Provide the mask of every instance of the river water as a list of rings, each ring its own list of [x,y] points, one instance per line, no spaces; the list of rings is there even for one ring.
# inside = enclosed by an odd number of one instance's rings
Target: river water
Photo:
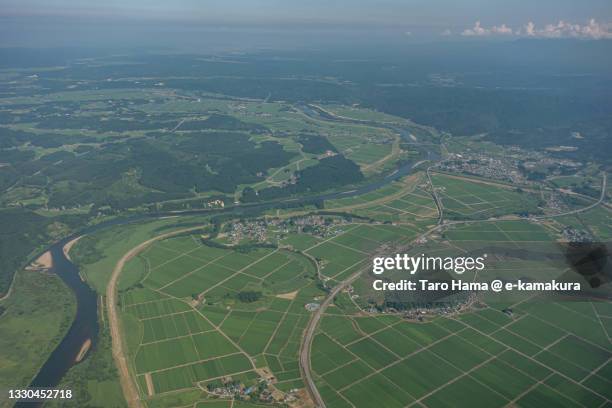
[[[277,202],[228,207],[222,210],[193,210],[180,213],[174,212],[147,214],[112,220],[88,227],[79,232],[52,245],[47,249],[51,251],[54,265],[52,269],[73,292],[77,302],[77,310],[73,323],[60,343],[54,350],[30,384],[28,388],[52,388],[57,387],[70,368],[74,365],[81,348],[88,339],[92,342],[88,355],[94,350],[97,344],[99,327],[98,322],[98,295],[84,282],[80,278],[78,267],[65,256],[63,248],[66,243],[80,235],[89,234],[112,226],[123,225],[139,221],[177,215],[191,216],[200,214],[207,215],[238,211],[244,208],[259,210],[264,210],[277,207],[284,204],[296,204],[318,200],[328,200],[351,197],[368,193],[403,177],[411,173],[415,165],[414,161],[402,163],[398,169],[383,178],[350,191],[327,193],[312,197],[288,199]],[[420,160],[439,160],[439,155],[435,152],[418,148],[422,150]],[[409,137],[409,131],[394,127],[390,129],[399,133],[406,142],[412,142]],[[14,407],[25,407],[42,406],[40,402],[23,402],[19,401]],[[342,121],[335,118],[325,117],[326,120]],[[308,115],[314,115],[313,111],[309,111]]]

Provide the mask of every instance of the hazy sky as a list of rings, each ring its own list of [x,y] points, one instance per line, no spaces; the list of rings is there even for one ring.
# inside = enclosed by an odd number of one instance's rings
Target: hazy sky
[[[198,20],[223,24],[232,23],[249,23],[260,24],[284,22],[361,24],[366,23],[422,27],[422,26],[459,29],[468,27],[478,20],[484,25],[521,25],[532,21],[536,24],[556,23],[560,20],[583,24],[591,18],[607,23],[612,20],[612,1],[608,0],[300,0],[140,0],[0,0],[0,15],[5,16],[53,15],[58,16],[106,16],[145,19]]]
[[[230,34],[237,34],[238,28],[252,27],[290,45],[298,43],[291,36],[300,35],[303,40],[317,35],[321,42],[336,40],[343,36],[345,42],[356,44],[364,40],[375,39],[383,33],[394,41],[427,40],[434,39],[515,38],[519,37],[554,38],[612,39],[612,0],[300,0],[42,0],[0,0],[0,45],[67,45],[109,42],[113,44],[127,42],[138,44],[145,42],[172,45],[204,39],[218,45],[220,39],[227,40],[229,35],[200,35],[199,32],[220,26]],[[251,40],[250,35],[232,41],[238,45]],[[269,40],[261,40],[259,44],[267,45]],[[324,30],[335,30],[332,36]],[[284,30],[286,34],[279,35],[278,30]],[[356,42],[354,35],[362,35]]]

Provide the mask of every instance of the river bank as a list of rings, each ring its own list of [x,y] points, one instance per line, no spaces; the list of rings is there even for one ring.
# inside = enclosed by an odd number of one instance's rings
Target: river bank
[[[230,206],[223,209],[139,214],[124,218],[115,218],[86,228],[52,245],[49,250],[55,263],[51,271],[57,274],[74,293],[77,301],[77,311],[74,321],[64,338],[50,356],[30,385],[30,387],[55,387],[75,363],[85,341],[91,341],[90,352],[95,351],[98,335],[98,293],[90,287],[88,283],[81,280],[79,268],[70,260],[70,251],[82,236],[115,226],[120,226],[147,220],[165,219],[170,216],[176,217],[178,225],[181,217],[201,215],[214,215],[234,213],[243,215],[246,210],[255,214],[271,209],[303,204],[309,202],[330,200],[352,197],[368,193],[411,174],[418,160],[437,160],[439,157],[436,152],[420,149],[420,157],[404,162],[396,169],[385,176],[347,191],[323,193],[308,197],[287,198],[270,202]],[[409,139],[409,132],[394,128],[404,140]]]

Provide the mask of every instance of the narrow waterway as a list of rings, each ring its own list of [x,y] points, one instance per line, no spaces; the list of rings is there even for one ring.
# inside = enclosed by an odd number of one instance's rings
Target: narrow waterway
[[[30,388],[49,388],[56,387],[68,370],[74,363],[81,348],[88,338],[93,342],[90,351],[96,346],[98,329],[97,308],[97,295],[88,285],[81,280],[76,266],[66,258],[63,252],[64,240],[53,245],[50,249],[54,264],[51,272],[56,273],[73,292],[77,302],[76,315],[66,335],[49,357],[37,375],[30,384]],[[32,403],[27,404],[19,403],[15,406],[26,406],[41,405]]]
[[[143,220],[172,216],[208,215],[233,212],[248,208],[252,210],[265,210],[282,206],[288,204],[345,198],[361,195],[375,190],[403,177],[411,173],[417,161],[403,162],[397,169],[381,179],[349,191],[327,193],[316,196],[281,200],[276,202],[233,206],[220,210],[194,210],[182,212],[169,212],[139,215],[126,218],[110,220],[85,229],[50,246],[54,264],[52,269],[74,293],[77,303],[76,315],[70,328],[63,339],[49,357],[31,383],[29,388],[52,388],[57,386],[68,371],[74,364],[83,344],[89,339],[92,343],[88,355],[95,350],[98,338],[98,294],[80,279],[79,268],[64,255],[63,246],[68,242],[78,236],[91,233],[114,226],[127,224]],[[438,154],[427,150],[421,150],[419,160],[439,160]],[[17,402],[16,407],[25,407],[42,406],[41,402]],[[391,128],[400,134],[405,141],[410,142],[408,130]]]

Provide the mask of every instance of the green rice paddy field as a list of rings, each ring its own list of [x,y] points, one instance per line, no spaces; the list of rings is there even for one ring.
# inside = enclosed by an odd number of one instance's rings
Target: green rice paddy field
[[[368,265],[368,254],[385,242],[407,242],[416,236],[416,229],[387,225],[346,224],[337,230],[335,236],[325,239],[304,235],[290,236],[284,244],[297,249],[260,248],[240,250],[206,246],[198,236],[182,236],[157,242],[127,263],[121,276],[120,291],[123,326],[132,370],[142,398],[152,406],[165,398],[196,391],[210,382],[229,376],[246,384],[253,383],[258,376],[256,370],[265,367],[277,377],[274,387],[282,391],[304,388],[298,363],[298,353],[304,329],[310,317],[305,304],[322,300],[325,294],[317,284],[314,258],[320,262],[321,276],[333,283]],[[237,294],[249,291],[261,292],[262,296],[254,302],[242,303]],[[207,401],[203,392],[198,398]]]
[[[471,181],[464,178],[453,177],[442,174],[433,174],[432,181],[442,202],[446,214],[452,219],[486,219],[490,217],[519,213],[532,213],[537,210],[538,199],[534,194],[526,192],[519,192],[511,188],[497,184],[488,184],[475,180]]]
[[[505,298],[498,295],[484,296],[485,302],[465,313],[438,317],[424,322],[408,321],[394,314],[369,314],[361,300],[368,297],[369,281],[355,283],[358,298],[343,294],[325,314],[313,346],[312,363],[317,375],[318,387],[329,407],[366,407],[370,406],[401,407],[544,407],[608,407],[612,396],[612,345],[610,341],[612,330],[612,302],[556,301],[531,295],[518,295]],[[547,226],[523,221],[496,221],[471,223],[449,227],[439,240],[426,243],[413,250],[430,254],[459,255],[484,249],[489,250],[486,275],[464,274],[461,279],[485,281],[496,278],[514,279],[527,276],[541,279],[558,277],[564,271],[551,255],[560,250],[554,240],[554,230]]]
[[[304,305],[322,301],[326,294],[319,281],[333,287],[356,272],[369,269],[372,256],[382,248],[404,248],[437,220],[432,196],[420,185],[406,192],[403,184],[396,183],[361,197],[327,202],[326,208],[347,210],[379,222],[357,220],[334,227],[334,234],[326,238],[305,234],[288,234],[276,248],[226,248],[206,246],[198,236],[183,236],[160,241],[126,264],[120,283],[123,324],[132,372],[142,398],[149,407],[169,405],[207,407],[247,406],[247,402],[213,400],[205,393],[206,385],[225,377],[253,385],[264,367],[275,376],[273,387],[284,392],[305,387],[297,359],[303,333],[311,315]],[[612,303],[542,301],[533,296],[487,297],[464,313],[426,318],[423,322],[403,319],[400,314],[368,313],[369,279],[366,272],[353,285],[356,292],[341,292],[323,315],[312,346],[311,361],[317,386],[328,407],[543,407],[608,407],[612,399]],[[488,253],[486,274],[463,274],[465,280],[513,279],[523,276],[556,277],[561,269],[554,255],[561,222],[556,221],[535,223],[524,220],[493,220],[450,225],[409,251],[436,255]],[[530,197],[517,208],[514,191],[473,182],[451,183],[442,175],[436,175],[433,182],[449,186],[440,191],[445,204],[456,202],[456,210],[469,218],[481,209],[482,213],[511,212],[531,206]],[[259,292],[262,296],[249,303],[238,299],[242,292]],[[585,214],[582,219],[603,216],[595,211]]]
[[[274,249],[257,249],[247,252],[240,252],[203,245],[195,237],[189,236],[160,241],[131,262],[139,262],[146,270],[141,281],[123,294],[121,299],[124,316],[124,329],[127,335],[134,370],[142,395],[158,395],[173,391],[193,389],[198,382],[204,382],[230,375],[248,381],[256,378],[255,368],[267,365],[264,351],[270,352],[280,376],[284,372],[279,357],[294,362],[300,340],[298,328],[305,326],[307,312],[303,306],[306,300],[320,294],[313,284],[315,268],[307,258],[294,252]],[[266,294],[257,304],[242,305],[234,299],[237,293],[249,290],[260,291]],[[274,293],[282,293],[300,291],[293,300],[274,297]],[[287,364],[287,372],[293,371],[298,368]],[[147,386],[146,376],[152,379]],[[199,297],[204,301],[194,302]]]
[[[403,182],[396,182],[366,194],[355,197],[326,201],[325,205],[326,209],[351,208],[351,212],[357,215],[384,222],[423,224],[435,222],[438,214],[432,196],[422,188],[417,186],[407,189]]]
[[[498,309],[484,308],[454,317],[440,317],[425,323],[409,322],[393,315],[356,315],[342,307],[330,308],[324,317],[313,345],[312,363],[317,376],[317,383],[328,407],[368,407],[373,406],[396,407],[499,407],[508,406],[531,407],[553,406],[568,407],[606,407],[612,397],[612,351],[606,328],[602,326],[602,319],[610,320],[612,305],[600,303],[547,303],[527,302],[513,305],[513,316],[509,317]]]

